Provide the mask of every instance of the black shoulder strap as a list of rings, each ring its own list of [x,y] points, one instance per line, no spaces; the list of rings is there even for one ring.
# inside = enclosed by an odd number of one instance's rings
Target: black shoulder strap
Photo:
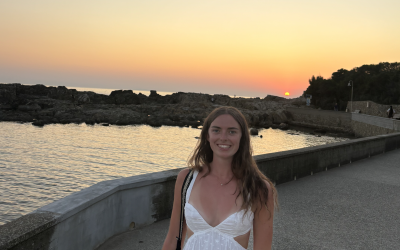
[[[183,227],[184,215],[184,209],[186,201],[186,196],[187,190],[193,177],[193,172],[190,168],[189,172],[185,178],[185,179],[182,186],[181,197],[181,210],[180,214],[179,235],[177,238],[177,246],[176,250],[181,250],[181,244]]]

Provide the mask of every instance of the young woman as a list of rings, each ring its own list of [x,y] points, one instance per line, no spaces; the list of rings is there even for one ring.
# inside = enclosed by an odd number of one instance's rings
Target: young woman
[[[211,112],[204,122],[199,141],[189,161],[189,168],[194,171],[193,178],[187,190],[185,208],[185,220],[183,230],[182,247],[186,233],[188,238],[183,250],[240,250],[247,249],[251,229],[253,229],[254,240],[253,244],[254,250],[271,249],[272,241],[274,208],[277,204],[277,193],[271,181],[260,172],[252,156],[252,151],[247,123],[240,111],[232,107],[220,107]],[[181,200],[181,191],[184,180],[190,169],[185,169],[178,174],[174,194],[174,201],[169,230],[162,249],[167,250],[175,250],[179,231]]]

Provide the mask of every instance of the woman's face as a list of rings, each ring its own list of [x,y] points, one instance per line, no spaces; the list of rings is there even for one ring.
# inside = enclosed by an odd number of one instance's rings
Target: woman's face
[[[208,131],[208,135],[207,139],[213,152],[213,158],[232,159],[234,155],[238,150],[240,145],[240,140],[242,135],[241,128],[239,124],[230,114],[224,114],[219,116],[212,122]]]

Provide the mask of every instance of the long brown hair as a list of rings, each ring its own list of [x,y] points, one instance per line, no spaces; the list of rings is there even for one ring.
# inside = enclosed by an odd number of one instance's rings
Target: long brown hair
[[[239,110],[233,107],[224,106],[215,109],[210,113],[204,122],[200,137],[196,147],[188,161],[188,164],[191,169],[202,172],[204,167],[207,167],[208,171],[203,177],[207,176],[211,171],[210,164],[213,160],[213,152],[208,140],[207,141],[208,131],[212,122],[219,116],[225,114],[229,114],[239,123],[242,134],[238,151],[234,154],[231,167],[234,176],[239,180],[237,188],[239,191],[236,200],[241,194],[243,198],[242,210],[243,209],[247,212],[252,206],[256,206],[255,212],[262,208],[257,204],[265,205],[270,212],[267,205],[268,195],[268,187],[265,182],[265,181],[269,182],[273,194],[274,206],[277,206],[277,192],[272,182],[259,170],[253,157],[253,151],[251,146],[248,125],[244,116]]]

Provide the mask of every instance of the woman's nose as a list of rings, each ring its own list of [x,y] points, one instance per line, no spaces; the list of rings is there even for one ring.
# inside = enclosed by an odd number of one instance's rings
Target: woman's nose
[[[220,134],[220,139],[222,140],[226,140],[228,136],[227,137],[227,132],[224,132]]]

